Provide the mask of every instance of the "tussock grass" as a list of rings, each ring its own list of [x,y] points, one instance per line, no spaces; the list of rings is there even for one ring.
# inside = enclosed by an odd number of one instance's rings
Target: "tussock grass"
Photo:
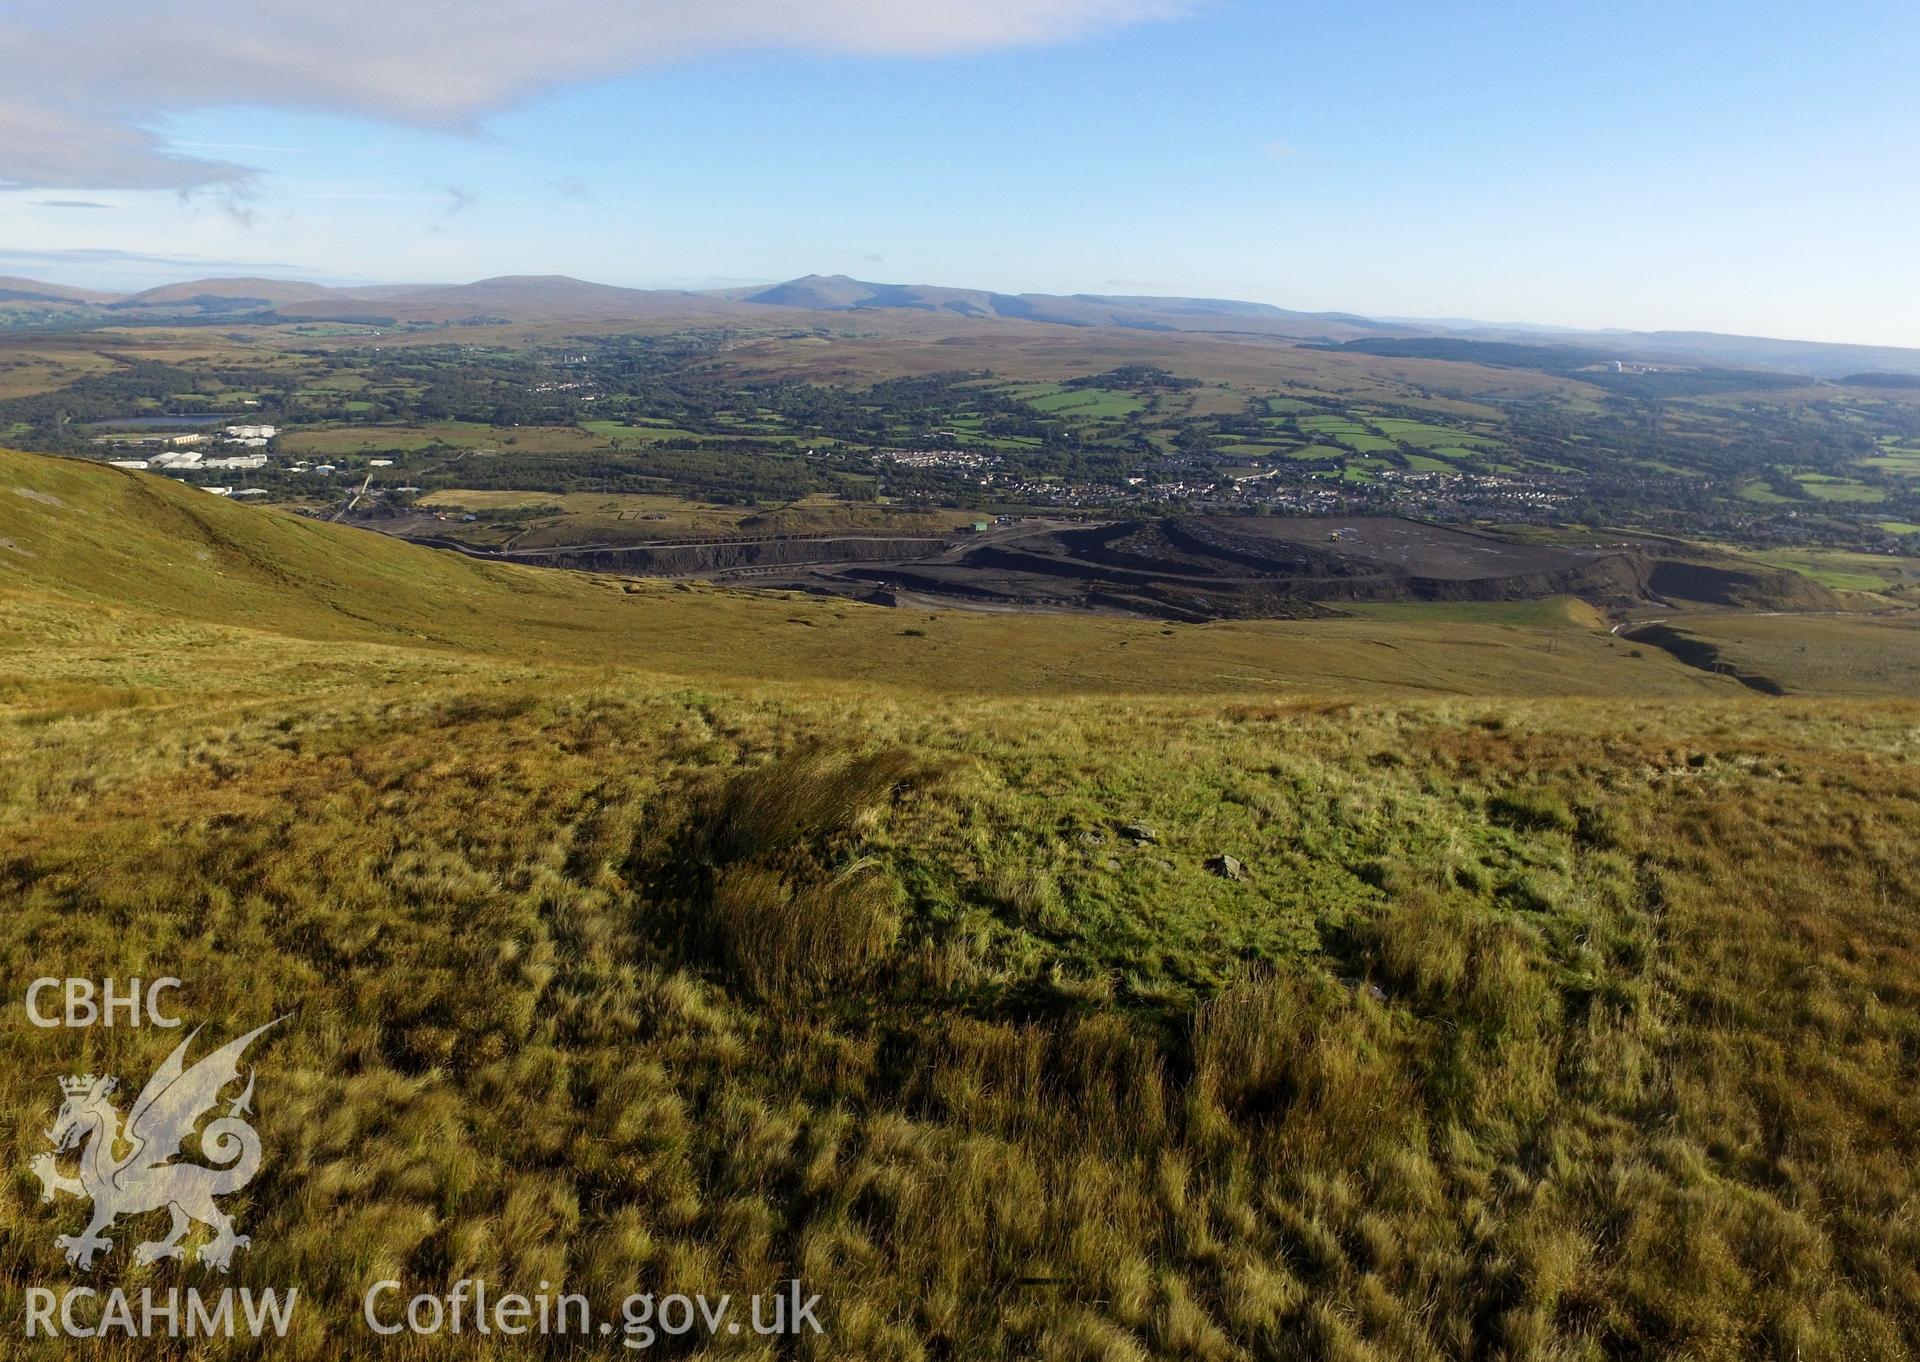
[[[766,999],[810,992],[853,979],[883,958],[898,934],[897,887],[875,865],[858,864],[799,889],[776,869],[748,865],[721,872],[714,886],[711,909],[730,966],[751,994]]]
[[[684,824],[661,851],[650,842],[638,850],[632,872],[675,887],[684,898],[685,939],[714,951],[749,994],[765,1001],[800,1000],[826,988],[853,981],[884,959],[899,933],[899,885],[881,862],[861,854],[860,838],[911,782],[933,771],[905,750],[891,749],[852,757],[814,751],[786,755],[732,774],[694,798]]]
[[[755,1292],[796,1274],[823,1295],[828,1336],[793,1349],[803,1358],[1900,1358],[1920,1351],[1919,1048],[1920,711],[1914,705],[1732,696],[1627,711],[1610,701],[1240,693],[1230,698],[923,695],[889,685],[746,683],[558,657],[529,640],[515,653],[233,628],[147,606],[109,618],[24,593],[0,599],[0,956],[10,977],[181,975],[180,1009],[221,1036],[293,1012],[257,1060],[265,1171],[232,1206],[255,1244],[235,1259],[233,1285],[301,1287],[307,1322],[275,1357],[439,1356],[439,1348],[373,1346],[354,1323],[367,1283],[391,1275],[422,1291],[481,1275],[496,1292],[560,1282],[608,1307],[630,1290]],[[0,1279],[8,1288],[68,1279],[52,1240],[78,1213],[43,1208],[21,1167],[58,1101],[56,1074],[85,1068],[143,1079],[177,1039],[147,1030],[46,1033],[0,1026],[0,1104],[17,1154],[0,1188]],[[128,1227],[90,1285],[175,1280],[127,1265]],[[575,1356],[578,1349],[466,1339],[461,1356]],[[1240,882],[1204,868],[1223,852],[1247,866]]]
[[[853,722],[833,701],[452,672],[392,696],[328,672],[292,707],[246,701],[229,716],[144,702],[0,728],[8,752],[53,786],[85,768],[104,797],[12,812],[0,877],[19,930],[4,949],[18,976],[52,954],[90,973],[177,970],[196,1018],[300,1014],[261,1062],[262,1129],[277,1159],[249,1195],[237,1282],[299,1281],[333,1326],[289,1355],[338,1356],[368,1279],[561,1281],[609,1300],[630,1289],[755,1288],[797,1273],[826,1295],[833,1334],[813,1355],[1324,1357],[1899,1355],[1912,1347],[1914,1107],[1903,1059],[1918,1042],[1908,881],[1920,818],[1913,711],[1898,707],[1698,707],[1627,727],[1605,706],[1513,705],[1496,731],[1448,704],[1250,707],[1235,715],[1191,702],[988,702],[936,712],[879,700]],[[58,1274],[49,1216],[10,1181],[0,1270],[19,1283]],[[4,1102],[24,1143],[47,1117],[46,1041],[5,1031]],[[139,1073],[158,1060],[165,1037],[93,1032],[54,1063]],[[1575,820],[1513,820],[1499,800],[1551,788]],[[1201,863],[1224,847],[1247,862],[1249,884],[1218,880]],[[1151,825],[1154,845],[1125,844],[1118,823]],[[1020,863],[1047,866],[1044,885],[1022,889]]]
[[[850,758],[814,752],[776,760],[733,777],[697,815],[689,851],[710,864],[727,865],[777,857],[807,843],[853,834],[861,823],[869,821],[916,772],[918,764],[909,752],[894,750]]]

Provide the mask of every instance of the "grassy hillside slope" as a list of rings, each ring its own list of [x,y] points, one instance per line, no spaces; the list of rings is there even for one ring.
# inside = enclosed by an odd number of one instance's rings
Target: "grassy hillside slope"
[[[895,613],[509,572],[71,465],[0,455],[0,824],[7,977],[180,975],[179,1009],[221,1040],[284,1012],[296,1019],[259,1051],[256,1107],[268,1162],[230,1206],[254,1244],[235,1258],[233,1284],[300,1288],[305,1304],[278,1358],[429,1357],[430,1348],[374,1340],[358,1321],[362,1292],[387,1276],[424,1291],[483,1276],[495,1292],[560,1282],[610,1313],[628,1291],[761,1291],[796,1275],[822,1296],[824,1335],[790,1350],[805,1358],[1902,1358],[1920,1352],[1920,1105],[1912,1079],[1920,1022],[1912,867],[1920,858],[1920,704],[1760,695],[1606,643],[1590,623],[1357,620],[1329,644],[1302,632],[943,617],[908,639]],[[81,1222],[73,1201],[43,1207],[25,1170],[72,1070],[145,1078],[178,1033],[34,1031],[14,1008],[0,1034],[0,1098],[13,1176],[0,1182],[0,1277],[6,1292],[73,1279],[52,1240]],[[88,1285],[170,1286],[207,1273],[127,1261],[153,1227],[127,1225]],[[589,1348],[467,1339],[462,1357],[578,1356]],[[1475,659],[1505,696],[1427,692],[1470,675]],[[753,1339],[719,1339],[701,1356],[773,1357]],[[996,645],[1015,691],[989,691]]]
[[[165,478],[0,450],[0,593],[70,609],[77,602],[103,629],[129,607],[149,616],[319,640],[403,643],[498,657],[644,667],[686,676],[819,682],[860,681],[920,690],[998,694],[1078,692],[1256,692],[1332,686],[1469,693],[1701,695],[1735,688],[1648,650],[1643,657],[1579,614],[1453,609],[1426,619],[1226,623],[1197,627],[1089,617],[913,613],[794,595],[783,598],[485,563],[273,510],[230,503]]]

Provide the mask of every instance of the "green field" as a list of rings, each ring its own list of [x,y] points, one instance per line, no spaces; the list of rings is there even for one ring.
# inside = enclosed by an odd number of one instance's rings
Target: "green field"
[[[1053,414],[1070,414],[1097,420],[1123,419],[1143,409],[1145,401],[1130,393],[1101,390],[1071,390],[1057,395],[1030,400],[1029,404],[1037,410]]]
[[[1297,418],[1296,423],[1301,430],[1341,439],[1354,436],[1364,436],[1370,433],[1365,425],[1347,418],[1326,415]]]
[[[1142,410],[1147,403],[1132,392],[1041,383],[1009,385],[1003,391],[1041,412],[1053,415],[1068,415],[1089,420],[1122,420]]]
[[[1377,418],[1372,423],[1389,437],[1400,442],[1428,449],[1485,447],[1497,450],[1503,445],[1498,439],[1469,430],[1398,418]]]
[[[524,427],[500,428],[474,423],[448,422],[417,426],[345,426],[299,427],[283,432],[279,438],[280,450],[293,455],[325,456],[396,451],[407,452],[441,445],[453,450],[481,449],[503,453],[582,453],[606,447],[606,439],[595,432],[575,427]]]
[[[1344,608],[1363,619],[1431,622],[1454,621],[1465,624],[1506,626],[1511,628],[1604,631],[1607,627],[1604,615],[1592,605],[1573,597],[1554,597],[1531,601],[1487,602],[1402,602],[1354,603]]]
[[[1822,474],[1802,473],[1795,475],[1795,479],[1815,500],[1849,503],[1878,503],[1886,500],[1886,493],[1853,480]]]
[[[1747,555],[1758,561],[1799,572],[1827,586],[1842,590],[1873,592],[1920,580],[1920,559],[1888,557],[1884,555],[1807,548],[1752,551]]]
[[[630,423],[609,420],[581,421],[580,428],[606,441],[617,439],[627,442],[640,443],[676,439],[702,439],[697,433],[668,425],[645,422]]]
[[[1908,448],[1885,446],[1878,455],[1858,460],[1859,466],[1900,477],[1920,477],[1920,448]]]

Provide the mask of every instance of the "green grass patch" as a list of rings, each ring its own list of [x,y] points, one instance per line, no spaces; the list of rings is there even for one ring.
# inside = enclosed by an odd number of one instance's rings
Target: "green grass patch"
[[[1326,415],[1299,418],[1296,423],[1300,429],[1338,438],[1371,434],[1366,426],[1349,418]]]
[[[618,439],[625,443],[646,443],[677,439],[696,439],[705,438],[694,432],[670,425],[647,422],[630,424],[611,420],[581,421],[580,428],[607,441]]]
[[[1857,466],[1872,469],[1899,477],[1920,477],[1920,450],[1888,449],[1881,454],[1857,461]]]
[[[1143,409],[1146,404],[1144,400],[1129,392],[1100,389],[1069,389],[1061,392],[1030,399],[1027,404],[1041,412],[1100,420],[1124,419]]]
[[[1783,496],[1772,489],[1765,481],[1755,480],[1741,484],[1736,494],[1740,499],[1758,504],[1771,505],[1780,505],[1791,504],[1793,499]]]
[[[1606,629],[1605,619],[1595,607],[1574,597],[1553,597],[1540,600],[1501,602],[1390,602],[1345,604],[1341,609],[1367,619],[1472,623],[1522,628],[1575,628],[1589,631]]]
[[[1803,473],[1795,475],[1795,480],[1816,500],[1840,503],[1871,504],[1886,501],[1886,492],[1852,480],[1823,474]]]
[[[1797,548],[1754,551],[1745,555],[1764,563],[1798,572],[1833,589],[1876,592],[1920,577],[1920,561],[1839,550]]]

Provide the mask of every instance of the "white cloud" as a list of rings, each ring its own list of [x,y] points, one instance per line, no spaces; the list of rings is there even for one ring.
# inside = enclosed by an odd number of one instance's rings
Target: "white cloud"
[[[175,189],[238,184],[249,178],[250,172],[239,164],[171,153],[152,134],[108,116],[67,109],[56,104],[24,102],[19,88],[0,98],[0,187],[56,189]]]
[[[485,114],[559,85],[601,79],[729,49],[771,49],[923,57],[1060,41],[1116,25],[1176,16],[1203,0],[323,0],[73,0],[51,7],[28,0],[0,0],[0,67],[7,71],[8,91],[0,101],[0,183],[47,188],[177,188],[244,183],[250,172],[231,162],[170,151],[146,128],[169,113],[207,106],[266,105],[344,112],[431,128],[468,129]]]

